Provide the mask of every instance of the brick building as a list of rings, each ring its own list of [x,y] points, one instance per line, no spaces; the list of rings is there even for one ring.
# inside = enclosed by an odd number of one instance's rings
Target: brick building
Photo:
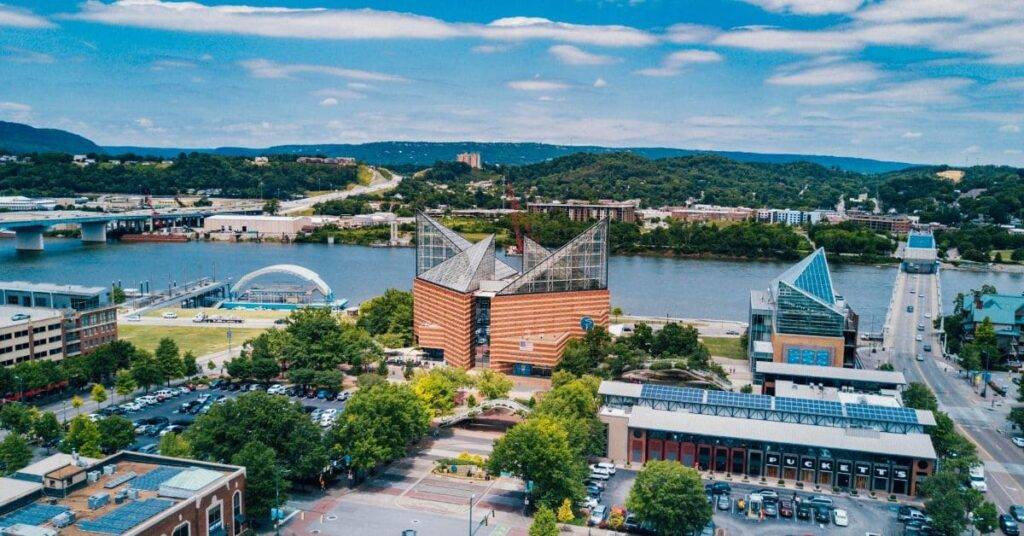
[[[605,219],[633,223],[637,220],[636,213],[640,204],[639,200],[616,201],[608,200],[601,200],[595,203],[576,200],[569,200],[565,202],[535,203],[528,203],[527,208],[530,213],[554,213],[561,212],[567,214],[571,221],[588,221]]]
[[[414,336],[428,357],[461,368],[483,366],[523,375],[548,373],[557,363],[566,344],[593,326],[608,326],[610,301],[607,285],[607,220],[601,220],[562,247],[552,252],[526,237],[522,271],[510,266],[495,256],[493,234],[474,244],[424,214],[417,216],[417,274],[413,284],[414,302]]]

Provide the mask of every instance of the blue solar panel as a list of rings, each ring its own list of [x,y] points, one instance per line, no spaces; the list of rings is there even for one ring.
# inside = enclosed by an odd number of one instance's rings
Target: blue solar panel
[[[794,282],[797,287],[817,297],[826,303],[831,304],[835,301],[834,293],[826,260],[823,253],[815,251],[814,256]]]
[[[157,491],[164,482],[184,471],[184,468],[161,466],[133,479],[131,486],[133,488],[152,491]]]
[[[838,417],[842,415],[842,405],[836,402],[784,397],[775,397],[775,409],[778,411],[796,413]]]
[[[699,389],[660,385],[644,384],[641,390],[641,398],[674,402],[689,403],[701,403],[704,391]]]
[[[17,510],[9,513],[0,517],[0,528],[6,528],[13,525],[20,524],[38,526],[48,521],[54,517],[71,509],[66,507],[57,505],[37,504],[32,504]]]
[[[105,515],[91,520],[84,520],[78,523],[78,527],[83,531],[118,535],[124,533],[172,506],[173,502],[169,500],[159,499],[148,499],[136,502],[131,502],[111,511]]]
[[[772,397],[768,396],[738,393],[726,391],[708,391],[708,404],[731,407],[755,409],[770,409]]]
[[[863,404],[848,404],[846,407],[847,416],[851,418],[883,422],[889,422],[907,424],[918,424],[917,415],[915,411],[907,408],[882,406]]]

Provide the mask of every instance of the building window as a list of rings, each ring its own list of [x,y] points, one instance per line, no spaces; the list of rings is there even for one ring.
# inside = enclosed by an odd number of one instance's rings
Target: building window
[[[241,531],[242,521],[242,497],[240,491],[235,491],[232,498],[232,508],[233,522],[232,524],[234,529],[232,534],[238,535]]]
[[[223,528],[223,521],[221,503],[218,503],[207,510],[207,516],[208,534],[214,534]]]
[[[174,529],[171,536],[190,536],[190,526],[188,522],[185,522]]]

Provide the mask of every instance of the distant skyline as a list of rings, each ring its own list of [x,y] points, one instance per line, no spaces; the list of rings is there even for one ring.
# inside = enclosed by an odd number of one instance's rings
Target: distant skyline
[[[0,119],[74,131],[104,145],[175,147],[260,146],[314,143],[358,143],[389,140],[531,142],[836,155],[922,163],[1024,165],[1024,0],[529,0],[510,2],[279,0],[249,0],[177,2],[156,0],[0,1]]]

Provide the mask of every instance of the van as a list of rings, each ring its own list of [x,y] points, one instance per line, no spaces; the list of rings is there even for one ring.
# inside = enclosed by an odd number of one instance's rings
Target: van
[[[987,484],[985,480],[983,465],[976,465],[970,469],[969,474],[970,484],[971,488],[983,493],[987,492]]]

